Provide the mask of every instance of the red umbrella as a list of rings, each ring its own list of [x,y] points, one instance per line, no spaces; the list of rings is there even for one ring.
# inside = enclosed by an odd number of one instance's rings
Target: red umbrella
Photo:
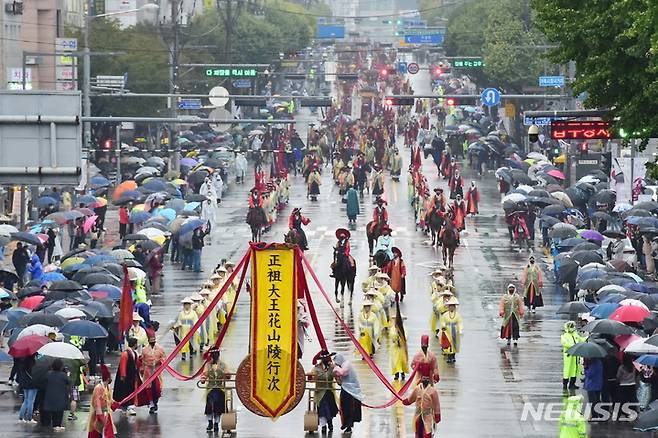
[[[631,343],[639,339],[643,339],[639,336],[635,335],[619,335],[614,337],[614,339],[615,343],[619,346],[621,350],[623,350]]]
[[[560,171],[556,169],[552,169],[547,172],[545,172],[549,175],[562,180],[566,179],[566,177],[563,172]]]
[[[36,353],[39,349],[51,341],[48,337],[39,335],[29,335],[21,338],[16,341],[10,348],[8,353],[12,356],[17,358],[30,356]]]
[[[638,306],[622,306],[613,312],[609,317],[609,319],[614,320],[625,323],[628,322],[633,322],[638,323],[643,321],[647,317],[651,314],[648,310]]]
[[[40,304],[44,301],[45,297],[46,296],[40,295],[35,295],[26,298],[20,303],[19,307],[25,308],[28,309],[33,310]]]
[[[90,231],[96,222],[96,221],[98,217],[97,215],[93,215],[86,218],[84,223],[83,226],[83,231],[86,233]]]

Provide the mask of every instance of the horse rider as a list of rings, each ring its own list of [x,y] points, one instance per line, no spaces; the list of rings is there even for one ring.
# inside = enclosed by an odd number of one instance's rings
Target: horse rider
[[[293,210],[289,218],[289,230],[296,230],[300,237],[300,247],[304,250],[308,250],[307,239],[306,235],[302,227],[303,225],[307,225],[312,221],[301,214],[301,208],[297,207],[293,209]]]
[[[372,233],[378,226],[385,226],[388,222],[388,214],[387,209],[383,206],[388,203],[382,198],[377,198],[375,207],[373,210],[373,216],[371,228],[370,232]]]
[[[437,207],[441,210],[442,210],[446,207],[447,201],[443,188],[438,187],[434,189],[435,194],[433,196],[431,200],[432,204],[431,206],[433,210],[433,208]]]
[[[391,235],[391,229],[388,224],[384,224],[381,231],[382,233],[378,238],[374,250],[374,254],[377,254],[377,252],[381,251],[385,252],[387,256],[389,261],[394,259],[394,255],[391,249],[395,246],[393,238]]]
[[[356,266],[354,258],[350,255],[351,247],[350,242],[351,234],[349,230],[342,228],[338,228],[335,233],[337,239],[337,243],[334,247],[334,260],[331,266],[333,271],[337,265],[337,255],[343,253],[352,267]],[[335,275],[332,273],[332,277]]]

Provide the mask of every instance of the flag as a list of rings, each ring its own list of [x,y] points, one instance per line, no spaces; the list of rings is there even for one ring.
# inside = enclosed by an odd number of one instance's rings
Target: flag
[[[130,282],[127,265],[123,263],[123,282],[118,325],[118,329],[121,339],[123,336],[124,332],[128,330],[132,324],[133,306],[132,293],[130,285]]]
[[[415,171],[419,170],[422,166],[422,160],[421,155],[420,148],[421,147],[417,146],[415,152],[413,162],[413,167]]]

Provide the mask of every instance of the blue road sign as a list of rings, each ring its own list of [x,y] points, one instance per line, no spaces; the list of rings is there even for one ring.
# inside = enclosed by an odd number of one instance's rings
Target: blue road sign
[[[402,61],[398,61],[398,72],[399,74],[403,74],[407,73],[407,62]]]
[[[237,79],[232,81],[232,84],[234,88],[251,88],[251,80],[249,79]]]
[[[561,87],[565,85],[565,76],[540,76],[538,80],[539,86],[546,87]]]
[[[178,108],[184,110],[196,110],[201,109],[201,100],[199,99],[182,99],[184,100],[180,100],[178,104]]]
[[[564,120],[564,117],[533,117],[525,116],[522,123],[526,126],[536,125],[539,126],[546,126],[550,125],[552,120]]]
[[[405,35],[404,37],[405,43],[410,44],[441,44],[444,42],[445,34],[443,33],[433,33],[435,34],[415,35]]]
[[[494,88],[488,88],[482,91],[481,98],[482,103],[486,106],[492,107],[500,104],[501,96],[500,91]]]

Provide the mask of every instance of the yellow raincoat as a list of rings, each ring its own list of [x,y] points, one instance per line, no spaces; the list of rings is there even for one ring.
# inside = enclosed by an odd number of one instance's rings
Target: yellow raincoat
[[[455,310],[454,312],[448,311],[442,314],[441,319],[441,330],[446,336],[450,343],[450,347],[442,349],[444,354],[455,354],[459,352],[461,342],[461,334],[463,330],[463,323],[460,314]]]
[[[394,374],[401,373],[408,374],[409,372],[407,343],[405,339],[399,335],[397,328],[394,323],[392,324],[389,333],[389,354],[391,361],[391,373]]]
[[[195,310],[191,308],[188,311],[184,309],[180,311],[176,322],[172,328],[178,329],[178,335],[180,339],[183,339],[190,331],[192,327],[198,320],[198,316]],[[182,353],[186,353],[190,352],[190,348],[195,349],[194,347],[199,344],[200,339],[198,331],[180,351]]]
[[[380,325],[379,320],[373,311],[368,311],[362,310],[358,319],[359,342],[367,353],[372,356],[379,346],[378,340],[380,333]]]

